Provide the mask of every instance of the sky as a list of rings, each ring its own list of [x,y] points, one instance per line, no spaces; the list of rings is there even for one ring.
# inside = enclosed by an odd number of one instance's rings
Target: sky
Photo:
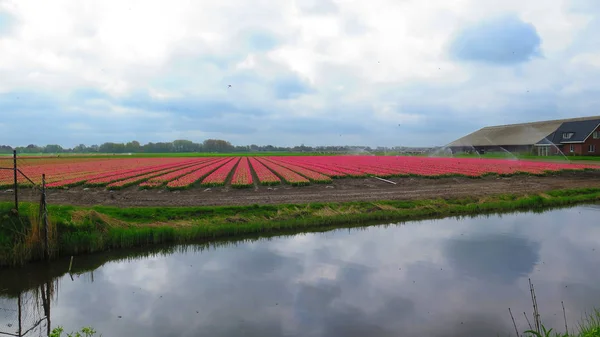
[[[223,0],[217,1],[193,0],[88,0],[0,0],[0,145],[55,144],[66,146],[137,140],[143,143],[187,139],[199,142],[209,138],[225,139],[236,145],[308,145],[441,146],[484,126],[600,114],[600,3],[596,0],[368,0]]]

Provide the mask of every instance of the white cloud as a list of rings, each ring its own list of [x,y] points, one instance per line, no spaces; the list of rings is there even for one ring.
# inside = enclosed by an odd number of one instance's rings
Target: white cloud
[[[153,102],[134,107],[125,105],[121,101],[144,92],[145,97],[163,102],[201,100],[233,105],[245,109],[263,110],[262,118],[251,121],[274,129],[290,117],[343,119],[365,129],[362,134],[353,136],[352,141],[372,145],[427,145],[444,144],[476,127],[494,123],[526,121],[574,114],[594,114],[596,106],[599,48],[593,49],[582,41],[599,18],[597,10],[575,11],[569,0],[532,1],[512,0],[501,2],[491,0],[415,1],[375,0],[367,2],[354,0],[322,1],[252,1],[226,0],[217,2],[180,0],[169,2],[155,0],[87,1],[62,0],[49,3],[32,0],[3,0],[0,11],[12,17],[10,30],[0,35],[0,93],[7,95],[23,92],[61,98],[48,106],[58,118],[76,110],[93,117],[128,118],[134,116],[150,126],[154,117],[164,117],[163,112],[148,108]],[[509,13],[534,26],[540,38],[542,57],[521,64],[502,67],[461,63],[449,57],[448,50],[453,40],[466,26]],[[441,120],[440,116],[454,120],[458,126],[439,138],[424,137],[423,132],[406,129],[402,138],[377,131],[377,125],[363,122],[369,116],[380,121],[410,125]],[[234,137],[242,144],[261,141],[286,145],[304,137],[300,129],[296,134],[247,134]],[[89,109],[89,100],[66,100],[62,98],[80,89],[96,91],[107,96],[95,98],[103,110]],[[209,106],[210,111],[198,110],[198,114],[225,117],[230,111]],[[336,142],[339,131],[318,136],[323,145]],[[6,101],[3,111],[19,110],[18,103]],[[31,138],[37,142],[58,142],[62,131],[57,131],[56,140]],[[498,114],[517,105],[522,110],[500,116]],[[532,101],[527,91],[546,97]],[[572,97],[594,89],[589,98]],[[173,123],[185,118],[172,111]],[[427,144],[414,144],[421,137]],[[548,113],[548,104],[557,108]],[[294,92],[288,95],[277,90]]]

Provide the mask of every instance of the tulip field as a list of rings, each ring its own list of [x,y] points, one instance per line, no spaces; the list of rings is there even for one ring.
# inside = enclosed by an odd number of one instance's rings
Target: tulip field
[[[74,186],[99,187],[109,189],[120,189],[134,186],[141,189],[165,188],[170,189],[183,189],[199,186],[205,187],[226,186],[237,188],[252,187],[258,185],[275,185],[282,184],[294,186],[331,183],[335,179],[376,176],[382,178],[418,176],[431,178],[449,176],[481,177],[485,175],[494,174],[506,176],[522,173],[534,175],[543,175],[548,173],[569,170],[598,169],[598,165],[495,159],[374,156],[296,156],[292,157],[214,157],[180,158],[32,158],[20,159],[18,163],[19,169],[35,183],[40,184],[42,175],[46,174],[46,180],[48,188],[69,188]],[[13,172],[9,170],[0,170],[0,188],[10,188],[13,183]],[[13,161],[6,159],[0,159],[0,167],[11,167]],[[32,184],[19,174],[19,184],[24,186]]]

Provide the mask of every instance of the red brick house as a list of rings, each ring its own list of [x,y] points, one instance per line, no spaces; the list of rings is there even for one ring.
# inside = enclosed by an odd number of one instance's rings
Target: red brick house
[[[494,126],[488,126],[455,140],[446,146],[454,152],[476,152],[480,153],[495,152],[526,153],[543,156],[554,155],[563,153],[567,155],[591,155],[600,156],[600,115],[557,120],[539,121],[535,122]]]
[[[542,146],[552,146],[552,154],[557,154],[559,149],[566,155],[600,155],[600,119],[594,119],[592,120],[565,122],[554,132],[544,140],[535,145]]]

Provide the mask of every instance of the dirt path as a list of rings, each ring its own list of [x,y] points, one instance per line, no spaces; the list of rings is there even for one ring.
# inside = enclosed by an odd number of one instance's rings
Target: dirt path
[[[506,177],[488,177],[480,179],[458,178],[429,179],[419,178],[392,178],[398,185],[393,185],[371,178],[334,180],[334,184],[293,187],[284,185],[272,187],[260,186],[250,189],[240,190],[227,187],[205,189],[197,187],[189,190],[171,192],[167,190],[139,190],[135,187],[113,192],[98,188],[85,189],[81,187],[65,190],[52,190],[48,192],[48,202],[54,204],[90,206],[95,205],[108,205],[125,207],[146,206],[204,206],[327,202],[428,199],[479,196],[513,193],[518,194],[537,193],[557,189],[594,187],[600,189],[600,171],[594,172],[564,173],[555,176],[541,177],[524,176]],[[20,194],[21,200],[38,200],[38,195],[28,190],[23,190]],[[12,192],[1,191],[0,201],[11,201],[14,197]]]

